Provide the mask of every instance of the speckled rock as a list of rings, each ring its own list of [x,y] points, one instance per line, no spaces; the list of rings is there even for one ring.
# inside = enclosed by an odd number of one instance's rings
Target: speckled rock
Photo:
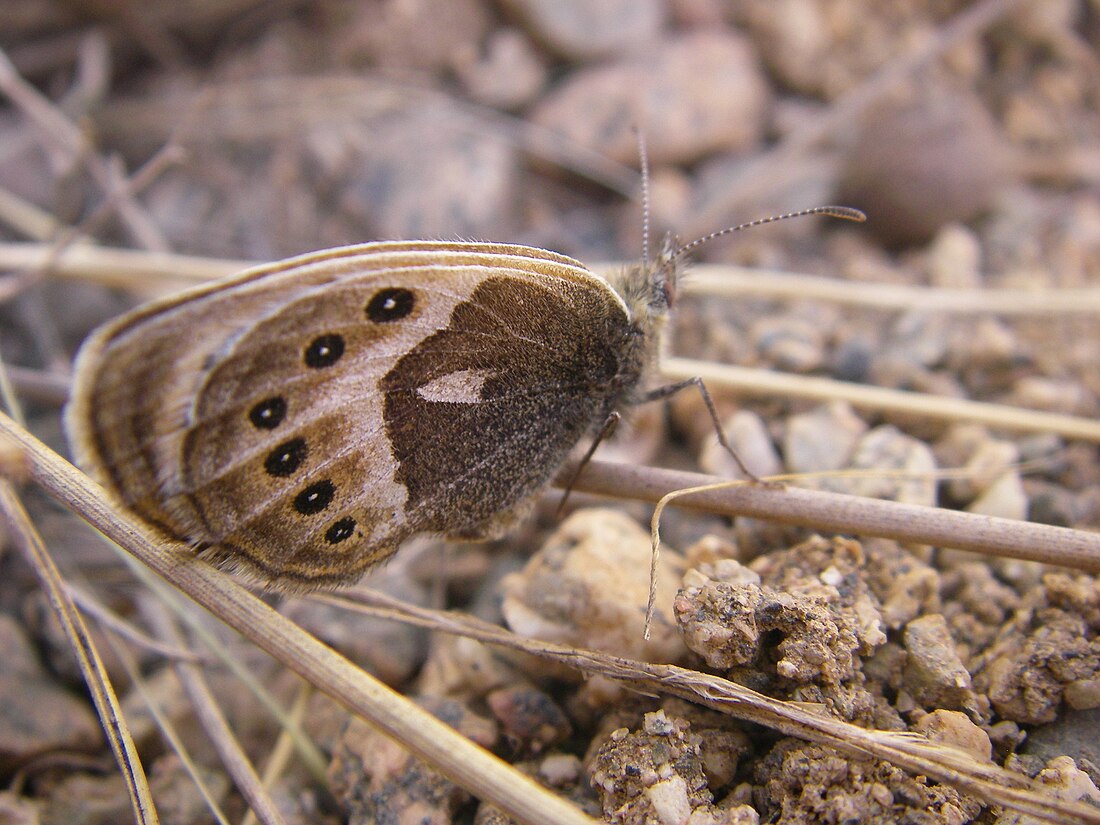
[[[971,820],[982,809],[980,804],[946,785],[934,784],[924,777],[913,778],[901,770],[882,762],[847,758],[828,746],[783,738],[757,767],[757,778],[762,786],[761,814],[769,821],[778,820],[793,822],[894,822],[915,820],[933,825],[957,825]]]
[[[798,547],[755,560],[751,566],[761,574],[761,585],[745,579],[739,585],[707,579],[700,570],[689,575],[674,604],[686,644],[713,668],[726,670],[729,678],[757,689],[827,704],[832,713],[847,719],[871,719],[875,713],[874,700],[863,690],[859,658],[870,655],[886,641],[876,601],[859,573],[864,560],[857,543],[813,539]]]
[[[903,636],[907,657],[903,673],[903,686],[916,701],[928,709],[965,710],[980,719],[982,712],[973,689],[970,675],[960,659],[945,619],[939,614],[928,614],[915,619],[906,625]]]
[[[451,822],[458,809],[471,799],[467,793],[410,753],[398,743],[358,718],[351,718],[335,750],[328,771],[331,789],[348,818],[349,825],[364,825],[381,822],[431,822],[440,825]],[[482,747],[491,748],[498,738],[495,723],[474,713],[457,701],[442,699],[422,699],[421,703],[436,716]]]
[[[1100,671],[1100,586],[1094,577],[1082,575],[1046,574],[1041,585],[1027,593],[1024,604],[973,667],[975,688],[988,694],[995,709],[1002,717],[1024,724],[1044,724],[1056,720],[1068,683],[1097,679]]]
[[[664,21],[665,11],[663,0],[602,0],[598,4],[582,0],[505,0],[505,6],[523,20],[534,36],[565,57],[580,60],[586,60],[631,52],[654,42]]]
[[[1047,765],[1035,778],[1047,791],[1065,799],[1075,800],[1088,803],[1095,807],[1100,805],[1100,790],[1086,772],[1079,768],[1069,756],[1058,756],[1051,760]],[[994,825],[1030,825],[1034,820],[1018,813],[1006,811],[993,820]]]
[[[645,132],[650,160],[654,165],[692,161],[713,150],[743,150],[757,143],[762,131],[767,86],[750,46],[732,30],[717,32],[697,31],[662,43],[650,51],[606,65],[578,70],[539,103],[531,117],[537,125],[563,133],[566,137],[623,163],[637,163],[636,125]]]
[[[463,114],[446,105],[424,104],[373,121],[367,132],[358,125],[339,134],[340,152],[327,147],[318,155],[337,191],[343,211],[361,223],[364,233],[379,239],[508,237],[515,212],[519,161],[516,147],[501,137],[459,127]]]
[[[700,738],[687,720],[677,716],[670,717],[663,709],[645,715],[642,729],[634,731],[623,728],[613,731],[592,757],[588,768],[593,788],[600,794],[605,816],[614,818],[615,822],[633,825],[719,825],[757,821],[746,811],[739,811],[732,820],[729,812],[715,809],[706,776]]]
[[[613,510],[595,509],[580,511],[570,516],[534,555],[521,573],[509,575],[502,582],[504,618],[513,631],[525,636],[601,650],[612,654],[658,662],[675,662],[687,655],[671,614],[671,605],[680,576],[676,554],[662,548],[658,573],[658,591],[652,635],[648,641],[643,638],[644,613],[648,596],[651,547],[649,533],[624,514]]]
[[[573,730],[565,714],[549,695],[542,691],[528,686],[518,685],[495,690],[486,697],[486,701],[496,720],[500,723],[504,736],[508,738],[513,750],[520,748],[527,752],[537,754],[568,737]]]

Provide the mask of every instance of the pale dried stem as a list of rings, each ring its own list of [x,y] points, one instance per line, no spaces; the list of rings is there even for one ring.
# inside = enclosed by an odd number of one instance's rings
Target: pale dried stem
[[[136,821],[150,825],[158,822],[156,809],[138,753],[105,667],[80,613],[67,595],[62,577],[12,485],[8,480],[0,477],[0,515],[6,522],[16,545],[21,549],[39,582],[76,658],[128,791]],[[0,413],[0,428],[23,430],[11,419]]]
[[[739,483],[731,486],[728,481],[714,476],[592,460],[578,476],[574,488],[578,492],[653,503],[673,491],[708,485],[721,487],[676,498],[676,506],[731,516],[741,515],[830,532],[889,538],[902,542],[955,548],[996,556],[1031,560],[1100,574],[1100,533],[868,498],[801,489],[794,487]],[[558,476],[559,483],[570,478],[573,468],[566,466]]]
[[[146,711],[158,730],[162,738],[178,759],[203,799],[210,813],[219,825],[227,825],[227,819],[200,768],[187,749],[182,736],[159,704],[157,698],[149,688],[131,650],[124,645],[108,636],[108,642],[131,681],[133,689],[142,700]]]
[[[197,559],[185,546],[169,541],[146,525],[120,512],[107,498],[105,491],[4,415],[0,414],[0,436],[16,444],[25,454],[35,482],[184,593],[316,687],[393,738],[463,788],[529,825],[595,825],[593,821],[564,799],[550,793],[511,766],[476,745],[404,697],[385,686],[277,612],[225,574]]]
[[[192,664],[176,662],[174,668],[200,723],[216,750],[223,765],[252,810],[264,825],[284,825],[285,821],[236,737],[208,686],[200,668]],[[154,630],[166,643],[179,647],[187,645],[185,639],[166,608],[156,600],[147,599],[142,602],[142,610]]]
[[[1100,287],[1023,289],[955,289],[855,281],[776,270],[717,264],[693,264],[683,282],[683,292],[730,298],[757,298],[798,301],[818,301],[832,304],[890,311],[977,315],[988,314],[1013,317],[1041,317],[1047,315],[1100,315]],[[595,271],[610,272],[618,263],[595,267]]]
[[[381,607],[385,615],[422,626],[521,651],[583,671],[621,681],[642,692],[674,695],[803,740],[826,744],[852,756],[879,758],[917,775],[924,775],[952,786],[989,804],[1003,805],[1051,823],[1065,822],[1068,816],[1079,822],[1100,823],[1100,810],[1084,804],[1061,799],[1028,778],[975,758],[972,754],[931,742],[919,735],[866,729],[808,709],[802,704],[774,699],[729,680],[672,665],[652,664],[540,640],[522,638],[496,626],[463,614],[436,611],[412,605],[377,591],[359,589],[344,596],[314,596],[318,600],[359,610],[356,599]]]
[[[65,591],[83,614],[95,621],[98,625],[125,640],[134,647],[171,661],[178,661],[195,664],[209,663],[190,650],[182,647],[174,647],[149,637],[133,625],[117,615],[89,594],[83,592],[71,584],[65,583]]]
[[[112,201],[113,207],[135,240],[154,240],[161,237],[160,229],[126,188],[118,186],[119,176],[109,163],[94,152],[91,141],[62,111],[19,75],[4,51],[0,48],[0,94],[6,95],[37,129],[43,140],[65,155],[73,166],[83,164]]]
[[[1100,442],[1100,421],[1082,417],[949,397],[885,388],[818,377],[797,375],[758,368],[750,368],[682,358],[668,358],[661,362],[661,374],[673,381],[699,376],[713,393],[725,391],[737,394],[820,401],[846,401],[855,407],[873,412],[918,416],[930,421],[967,422],[1018,432],[1052,432],[1066,438]]]
[[[290,764],[295,751],[294,736],[289,727],[300,728],[309,707],[309,700],[312,693],[312,686],[307,682],[302,682],[288,717],[292,725],[282,727],[275,745],[270,750],[261,775],[261,781],[265,787],[272,787]],[[250,809],[242,821],[240,825],[255,825],[257,815]]]

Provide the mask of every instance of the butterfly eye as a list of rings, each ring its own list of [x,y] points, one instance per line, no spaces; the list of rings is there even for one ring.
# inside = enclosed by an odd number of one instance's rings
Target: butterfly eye
[[[404,288],[393,287],[380,290],[372,296],[365,309],[367,317],[372,321],[378,323],[385,323],[395,321],[405,317],[411,313],[415,303],[415,297],[412,291]]]
[[[313,368],[324,368],[332,365],[342,356],[345,348],[344,339],[338,334],[327,334],[318,337],[311,342],[304,352],[304,361],[307,366]]]
[[[330,480],[324,479],[305,488],[295,497],[293,505],[296,511],[303,515],[312,515],[320,512],[328,507],[335,495],[335,486]]]
[[[264,400],[256,404],[249,413],[249,419],[254,426],[259,429],[274,429],[284,420],[287,410],[287,405],[285,399],[279,395]]]
[[[325,534],[326,541],[330,544],[337,544],[351,537],[354,533],[356,527],[356,523],[354,519],[350,517],[345,517],[333,523],[328,529]]]

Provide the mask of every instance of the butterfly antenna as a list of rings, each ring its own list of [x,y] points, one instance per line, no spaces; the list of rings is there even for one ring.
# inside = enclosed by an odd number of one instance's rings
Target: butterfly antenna
[[[757,219],[711,233],[686,244],[679,246],[675,251],[673,257],[678,259],[683,257],[702,245],[720,237],[753,227],[792,218],[814,215],[823,215],[858,222],[866,221],[866,216],[862,211],[850,207],[836,206],[821,206],[784,214]],[[645,182],[643,177],[643,194]]]
[[[642,250],[643,271],[649,271],[650,231],[649,170],[647,147],[644,132],[639,128],[635,127],[635,132],[640,160],[642,215]]]

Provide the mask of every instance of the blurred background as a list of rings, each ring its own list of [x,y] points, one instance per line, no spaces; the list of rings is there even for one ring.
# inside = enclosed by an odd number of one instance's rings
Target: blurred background
[[[697,256],[741,291],[732,301],[686,295],[674,314],[672,352],[719,362],[1072,415],[1094,426],[1100,406],[1100,0],[23,0],[0,2],[0,349],[35,432],[64,450],[59,423],[73,351],[93,327],[165,285],[155,276],[122,290],[111,266],[78,267],[76,241],[140,252],[137,269],[231,272],[236,263],[157,258],[162,253],[262,261],[335,245],[382,239],[473,239],[534,244],[596,264],[639,260],[643,252],[637,135],[644,133],[651,170],[652,247],[666,231],[687,240],[754,218],[835,202],[867,211],[867,224],[799,218],[707,243]],[[1034,776],[1050,755],[1075,754],[1097,782],[1096,580],[1082,576],[1049,584],[1037,564],[899,547],[884,541],[799,547],[803,534],[760,521],[667,511],[662,523],[666,541],[695,564],[782,559],[762,572],[766,586],[815,594],[841,568],[857,606],[888,604],[874,621],[858,610],[849,626],[885,628],[891,638],[867,676],[853,669],[835,697],[815,674],[800,682],[775,675],[781,632],[761,631],[762,659],[732,676],[781,698],[828,702],[862,724],[902,730],[939,710],[967,711],[999,763],[1032,749]],[[1032,426],[1019,432],[781,392],[740,394],[711,385],[727,431],[758,472],[897,468],[925,475],[915,484],[850,484],[867,495],[1094,530],[1100,527],[1099,439]],[[100,748],[100,733],[36,581],[16,553],[0,553],[0,763],[6,777],[41,754]],[[506,544],[462,549],[441,584],[438,547],[403,552],[384,570],[388,591],[422,603],[457,605],[499,621],[501,585],[558,524],[552,504]],[[481,703],[489,680],[446,646],[408,628],[351,626],[346,612],[301,602],[294,618],[390,683],[412,691],[421,671],[454,681]],[[670,619],[664,629],[676,652],[644,650],[635,621],[647,594],[649,536],[636,525],[637,558],[577,587],[595,606],[571,643],[608,649],[608,635],[625,638],[620,654],[695,662]],[[632,460],[731,474],[698,396],[682,393],[667,412],[656,404],[619,443]],[[136,613],[132,576],[74,518],[38,500],[35,515],[61,565],[95,583],[119,614]],[[554,727],[578,768],[566,786],[600,811],[578,759],[592,730],[631,724],[639,703],[592,682],[549,689],[575,724]],[[772,739],[751,728],[740,769],[709,780],[715,798],[748,799],[747,785],[768,822],[802,803],[796,781],[789,800],[768,777]],[[900,665],[918,646],[902,634],[933,614],[940,661],[953,665],[935,693]],[[91,794],[39,764],[30,790],[50,799],[48,822],[74,823]],[[220,699],[256,736],[265,759],[275,732],[239,683],[226,679]],[[926,800],[896,771],[898,821],[970,821],[945,804],[943,820],[925,817]],[[98,821],[127,821],[123,792],[101,757],[94,780],[115,806]],[[257,670],[289,693],[296,683],[251,652]],[[511,757],[539,752],[518,732],[497,748]],[[931,470],[965,465],[974,477],[938,484]],[[552,565],[542,588],[552,607],[565,588]],[[333,713],[316,723],[327,746],[345,721]],[[284,798],[308,801],[314,781],[297,777]],[[850,799],[879,795],[876,773]],[[872,307],[882,285],[910,288]],[[160,769],[183,785],[178,764],[158,757]],[[813,755],[832,778],[834,752]],[[628,618],[607,632],[606,609]],[[114,662],[113,677],[126,686],[130,673]],[[638,505],[629,512],[644,524],[652,509]],[[1032,610],[1047,623],[1011,622]],[[556,553],[579,538],[546,543]],[[624,803],[609,792],[603,811]]]
[[[652,209],[657,227],[688,237],[765,214],[840,200],[871,212],[865,237],[893,248],[924,245],[949,222],[1000,221],[1010,244],[1014,222],[1043,218],[1051,196],[1063,217],[1095,212],[1099,7],[1093,0],[1031,2],[935,0],[885,4],[868,0],[328,0],[322,2],[170,0],[135,3],[28,0],[0,7],[0,43],[19,74],[60,106],[88,150],[101,153],[123,170],[135,170],[168,145],[179,151],[142,190],[147,225],[138,230],[125,219],[102,220],[96,234],[112,244],[167,247],[192,253],[268,259],[324,246],[380,238],[471,238],[528,242],[583,257],[636,259],[640,250],[635,126],[644,132],[653,173]],[[102,188],[62,136],[10,107],[0,122],[0,185],[71,223],[82,219],[102,200]],[[778,236],[769,231],[738,254],[745,260],[768,257],[758,247]],[[812,234],[794,225],[775,229],[779,236]]]

